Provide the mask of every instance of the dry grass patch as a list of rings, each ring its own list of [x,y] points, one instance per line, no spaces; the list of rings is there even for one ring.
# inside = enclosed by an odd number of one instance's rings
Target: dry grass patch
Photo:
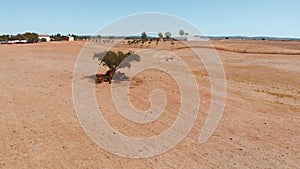
[[[242,53],[263,54],[279,54],[296,55],[300,55],[300,41],[269,41],[249,40],[213,40],[211,41],[215,49],[220,50],[232,52]]]
[[[198,76],[208,76],[208,72],[205,70],[200,70],[198,71],[192,71],[193,75]]]
[[[262,90],[256,89],[255,91],[259,93],[260,92],[267,93],[267,94],[275,96],[281,98],[294,98],[294,96],[289,94],[283,93],[274,92],[266,90]]]

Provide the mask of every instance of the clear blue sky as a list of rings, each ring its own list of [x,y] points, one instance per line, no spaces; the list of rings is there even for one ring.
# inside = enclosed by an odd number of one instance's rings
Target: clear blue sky
[[[66,34],[70,33],[79,34],[92,34],[108,23],[121,17],[135,13],[146,12],[162,12],[178,16],[185,19],[195,25],[202,31],[204,35],[234,35],[257,36],[296,37],[300,38],[300,0],[185,0],[102,0],[48,0],[6,0],[0,2],[0,34],[10,34],[23,33],[27,31],[31,31],[50,34],[59,33]]]

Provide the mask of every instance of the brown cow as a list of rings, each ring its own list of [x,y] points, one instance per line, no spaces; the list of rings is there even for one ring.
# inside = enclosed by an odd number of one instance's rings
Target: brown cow
[[[96,74],[95,81],[96,84],[101,83],[103,83],[105,80],[105,74]]]
[[[107,71],[106,70],[105,77],[106,79],[109,83],[109,85],[112,81],[113,75],[114,77],[115,70],[111,69]]]

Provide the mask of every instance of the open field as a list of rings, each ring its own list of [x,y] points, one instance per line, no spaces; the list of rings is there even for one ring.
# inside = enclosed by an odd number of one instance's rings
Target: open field
[[[300,67],[300,51],[299,42],[240,41],[212,41],[217,48],[225,48],[230,51],[219,50],[217,51],[223,63],[227,81],[227,94],[225,110],[223,117],[218,127],[210,139],[201,145],[198,141],[199,134],[204,123],[210,104],[210,82],[208,74],[203,65],[189,49],[184,47],[180,44],[170,47],[169,43],[159,45],[159,48],[168,50],[179,56],[190,66],[198,84],[201,99],[199,114],[192,130],[182,142],[169,151],[161,155],[144,159],[129,159],[111,154],[95,144],[87,135],[82,128],[77,118],[72,99],[72,80],[74,67],[77,58],[85,42],[81,41],[69,42],[60,42],[14,45],[0,45],[0,164],[0,168],[297,168],[300,164]],[[159,134],[170,126],[176,118],[180,103],[180,95],[178,86],[168,74],[155,70],[150,70],[139,74],[132,79],[130,86],[130,98],[137,109],[146,110],[150,105],[147,99],[150,90],[160,88],[165,91],[168,102],[165,113],[159,119],[149,124],[139,124],[128,121],[118,114],[113,105],[110,85],[106,83],[95,85],[97,99],[104,116],[112,127],[127,135],[137,137],[147,137]],[[120,48],[136,51],[140,46],[120,45]]]
[[[215,48],[220,50],[236,52],[242,53],[263,54],[289,54],[300,55],[300,41],[279,41],[259,40],[212,40],[212,42]]]

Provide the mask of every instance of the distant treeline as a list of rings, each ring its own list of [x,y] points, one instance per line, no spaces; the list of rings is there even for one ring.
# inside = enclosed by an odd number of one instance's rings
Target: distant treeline
[[[172,35],[171,32],[165,32],[164,34],[161,32],[159,32],[157,36],[149,36],[145,33],[147,32],[142,32],[140,36],[139,35],[125,36],[107,36],[99,35],[89,36],[89,38],[94,39],[135,39],[148,40],[160,38],[161,39],[175,39],[171,37],[173,36]],[[183,32],[185,31],[181,30],[180,30],[182,34],[182,32],[185,33]],[[83,36],[79,36],[79,38],[81,37]],[[185,34],[188,35],[188,33]]]
[[[24,40],[28,43],[33,43],[41,41],[41,39],[39,39],[39,35],[37,33],[31,32],[27,32],[23,34],[11,35],[0,35],[0,42],[5,42],[18,40],[20,41]],[[62,35],[58,33],[58,34],[53,35],[49,35],[51,41],[60,41],[64,39],[64,37],[69,36],[75,37],[74,38],[74,40],[85,40],[91,37],[89,36],[79,36],[74,34]]]
[[[11,35],[0,35],[0,41],[5,41],[20,40],[25,40],[29,43],[34,43],[39,41],[38,34],[36,33],[27,32],[23,34]]]
[[[145,39],[154,40],[158,38],[169,39],[175,39],[170,36],[172,36],[170,32],[162,33],[158,33],[158,36],[152,37],[154,36],[149,36],[144,32],[139,36],[109,36],[93,35],[95,36],[87,35],[77,35],[73,34],[63,35],[59,33],[53,35],[49,35],[51,41],[59,41],[63,40],[66,36],[70,36],[74,37],[74,40],[82,40],[99,39],[103,38],[104,39]],[[200,36],[201,38],[218,39],[227,39],[248,40],[269,40],[290,41],[296,41],[300,40],[300,38],[286,38],[259,36],[255,37],[239,36]],[[27,32],[23,34],[11,35],[0,35],[0,42],[6,42],[16,40],[22,41],[20,40],[26,40],[28,44],[29,43],[33,43],[41,41],[38,34],[33,32]],[[184,31],[180,29],[180,35],[189,35],[188,33],[184,33]]]
[[[254,37],[240,36],[203,36],[210,39],[228,39],[245,40],[266,40],[283,41],[299,41],[300,39],[300,38],[289,38],[275,37],[259,36]]]

